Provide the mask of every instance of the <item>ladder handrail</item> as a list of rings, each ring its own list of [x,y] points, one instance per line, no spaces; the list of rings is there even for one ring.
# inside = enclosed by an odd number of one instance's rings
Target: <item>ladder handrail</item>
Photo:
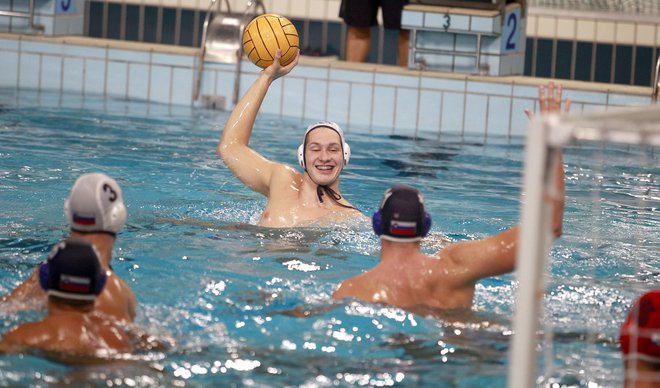
[[[237,56],[237,63],[235,71],[234,84],[232,99],[232,103],[235,105],[239,101],[240,83],[240,77],[242,62],[241,60],[243,56],[243,46],[242,41],[239,45]],[[249,0],[246,7],[242,20],[246,21],[251,8],[253,8],[252,14],[256,14],[257,8],[260,6],[262,13],[266,13],[266,9],[262,1],[260,0],[253,1]],[[240,26],[240,30],[239,35],[241,39],[247,24],[242,22]]]
[[[0,10],[0,16],[19,17],[24,18],[28,18],[29,27],[33,29],[38,31],[38,33],[43,33],[45,29],[45,26],[41,24],[37,24],[34,22],[35,0],[29,0],[29,9],[27,12],[11,11],[6,11]]]
[[[196,101],[199,97],[200,90],[201,86],[201,77],[203,70],[203,64],[205,59],[206,51],[206,45],[208,25],[210,20],[210,16],[212,13],[212,7],[217,3],[217,12],[220,13],[220,5],[221,3],[216,0],[211,0],[207,9],[203,26],[201,46],[199,61],[197,69],[197,74],[195,86],[193,93],[193,101]],[[227,9],[227,13],[231,13],[229,1],[225,0],[225,2]]]
[[[197,75],[193,93],[193,101],[197,101],[200,96],[201,88],[201,82],[206,53],[206,44],[208,29],[212,6],[219,0],[211,0],[208,8],[203,27],[201,47],[198,66],[197,67]],[[262,0],[249,0],[239,26],[239,39],[241,39],[246,25],[247,18],[250,13],[255,14],[259,7],[263,14],[267,12]],[[237,57],[234,81],[233,99],[233,103],[237,104],[240,85],[241,59],[243,55],[243,47],[242,42],[239,42],[237,53]],[[229,1],[225,0],[227,8],[227,14],[231,13]],[[220,6],[218,2],[218,8],[217,12],[220,13]]]
[[[656,65],[653,79],[652,92],[651,99],[653,103],[657,103],[658,96],[660,89],[660,57],[659,57],[656,63]]]

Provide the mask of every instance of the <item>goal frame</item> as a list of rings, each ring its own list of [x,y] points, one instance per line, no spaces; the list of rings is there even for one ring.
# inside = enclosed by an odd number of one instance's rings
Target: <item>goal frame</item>
[[[604,112],[569,114],[552,114],[535,117],[528,125],[523,176],[523,192],[519,241],[517,249],[517,277],[518,285],[511,343],[509,353],[508,388],[532,387],[536,385],[538,355],[536,350],[539,319],[546,287],[543,281],[552,241],[549,207],[543,205],[544,197],[552,193],[554,173],[552,158],[564,146],[580,140],[599,141],[621,144],[648,144],[660,147],[660,106],[650,105],[614,109]]]

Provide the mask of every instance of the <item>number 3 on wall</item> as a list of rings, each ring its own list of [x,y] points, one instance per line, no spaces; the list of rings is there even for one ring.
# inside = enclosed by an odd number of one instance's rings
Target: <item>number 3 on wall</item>
[[[520,8],[517,8],[505,14],[505,23],[503,27],[501,38],[502,42],[501,49],[502,52],[515,52],[519,51],[519,46],[518,44],[520,36]]]

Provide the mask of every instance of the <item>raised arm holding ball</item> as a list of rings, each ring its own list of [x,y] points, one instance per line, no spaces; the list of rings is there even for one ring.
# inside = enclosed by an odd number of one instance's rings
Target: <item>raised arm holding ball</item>
[[[350,149],[344,139],[343,132],[337,124],[330,122],[321,122],[313,124],[308,127],[298,153],[299,162],[304,169],[302,173],[288,165],[267,159],[248,145],[257,114],[268,90],[273,81],[287,74],[298,64],[299,54],[298,48],[290,63],[283,66],[281,62],[282,52],[278,47],[274,54],[274,61],[263,70],[234,108],[223,131],[217,150],[220,156],[229,169],[244,183],[253,190],[267,196],[267,203],[259,221],[259,225],[271,227],[293,227],[311,225],[329,225],[355,218],[366,218],[340,195],[339,176],[350,157]],[[273,128],[273,137],[278,129]],[[268,37],[260,37],[265,41]]]

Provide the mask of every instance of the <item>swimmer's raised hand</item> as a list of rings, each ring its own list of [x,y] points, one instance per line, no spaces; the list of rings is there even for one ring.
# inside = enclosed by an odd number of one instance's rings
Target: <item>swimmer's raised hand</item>
[[[273,63],[262,71],[262,73],[269,76],[273,80],[281,77],[289,73],[298,63],[300,55],[300,51],[298,48],[296,55],[289,65],[283,66],[280,63],[280,59],[282,55],[281,49],[277,49]]]
[[[539,110],[542,115],[549,113],[560,112],[561,110],[563,89],[561,85],[555,85],[551,80],[548,84],[547,88],[543,85],[539,85]],[[564,103],[564,112],[569,112],[571,100],[567,98]],[[530,120],[534,117],[534,113],[528,109],[523,110]]]

